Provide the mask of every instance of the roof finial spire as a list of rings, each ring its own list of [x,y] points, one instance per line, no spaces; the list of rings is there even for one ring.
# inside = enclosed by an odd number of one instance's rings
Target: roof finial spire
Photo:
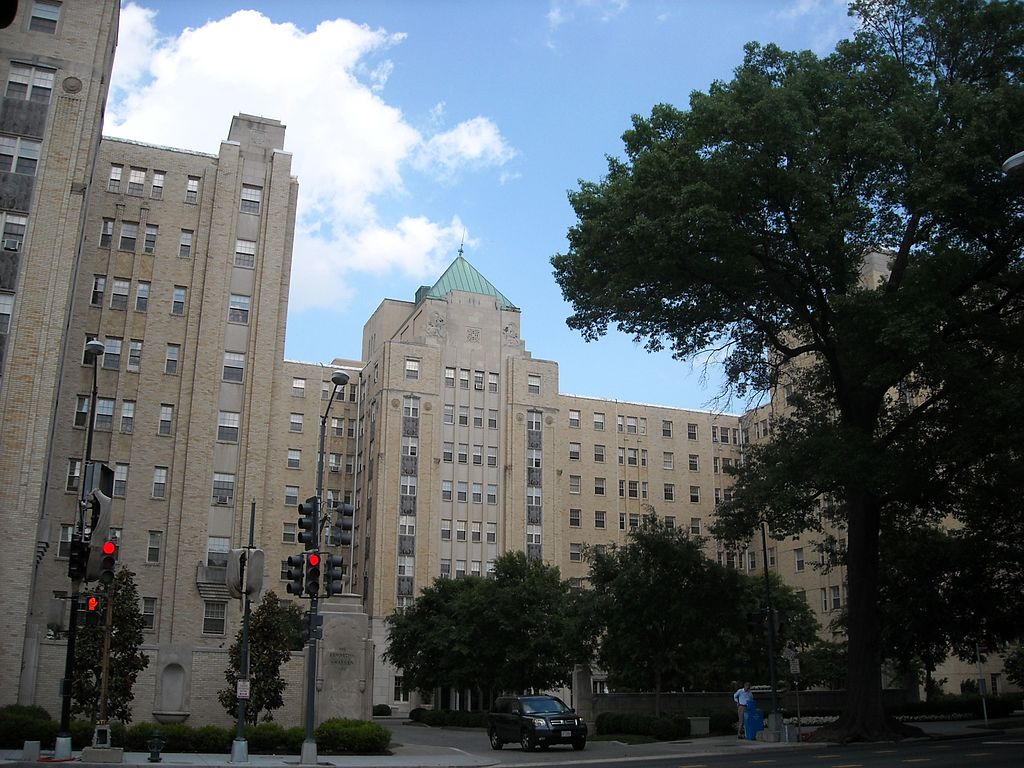
[[[458,256],[461,257],[463,256],[464,248],[463,247],[465,239],[466,233],[465,227],[464,229],[462,239],[460,243],[460,246],[458,250]]]

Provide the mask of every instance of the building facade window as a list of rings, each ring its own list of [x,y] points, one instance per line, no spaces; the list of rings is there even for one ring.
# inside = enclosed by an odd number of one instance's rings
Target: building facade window
[[[689,486],[689,499],[691,503],[700,503],[700,490],[699,486]]]
[[[407,379],[414,380],[419,378],[420,366],[420,360],[415,358],[405,358],[405,378]]]
[[[156,244],[158,232],[158,225],[146,225],[144,236],[144,253],[149,254],[155,253]]]
[[[186,188],[184,202],[194,204],[198,201],[200,178],[195,176],[188,176],[186,182]]]
[[[203,634],[212,635],[221,635],[225,634],[226,620],[226,602],[220,601],[204,601]]]
[[[102,306],[106,283],[106,276],[102,275],[94,275],[93,286],[91,293],[90,305],[94,306]]]
[[[161,559],[162,543],[162,531],[148,531],[148,539],[146,561],[148,563],[159,563]]]
[[[80,485],[82,466],[82,460],[78,458],[70,458],[69,461],[65,487],[67,491],[77,491]]]
[[[569,475],[569,494],[581,494],[581,475]]]
[[[602,510],[596,510],[594,514],[594,527],[597,529],[604,529],[606,526],[606,512]]]
[[[454,367],[446,367],[444,370],[444,383],[445,387],[450,388],[454,388],[455,384],[455,380],[456,370]]]
[[[174,286],[172,291],[171,314],[175,316],[183,316],[185,313],[187,290],[186,286]]]
[[[248,324],[250,308],[251,296],[236,294],[231,294],[229,300],[229,306],[228,321],[232,323],[243,324]]]
[[[256,241],[241,239],[236,239],[234,262],[235,266],[246,268],[254,268],[255,264],[256,246]]]
[[[153,498],[162,499],[166,497],[168,467],[158,466],[154,468],[152,494]]]
[[[675,501],[675,492],[673,483],[665,483],[663,487],[663,497],[665,501]]]
[[[36,67],[18,63],[11,62],[7,85],[5,93],[6,97],[21,100],[25,100],[44,104],[49,103],[54,83],[55,70]]]
[[[293,377],[292,382],[292,395],[298,397],[304,397],[306,390],[306,379],[303,378]]]
[[[164,171],[154,171],[152,178],[150,195],[152,199],[162,199],[166,175]]]
[[[190,257],[192,252],[194,230],[181,229],[180,233],[179,244],[179,249],[178,256],[185,258]]]
[[[528,374],[527,379],[527,386],[529,394],[540,394],[541,388],[541,376],[536,374]]]
[[[241,195],[240,212],[250,214],[260,214],[262,195],[262,188],[254,185],[243,185]]]
[[[157,610],[157,598],[153,597],[142,597],[142,626],[144,630],[155,630]]]
[[[694,423],[687,423],[687,439],[689,440],[696,441],[698,438],[698,425]]]
[[[240,413],[236,412],[220,411],[218,415],[218,429],[217,440],[221,442],[237,443],[239,439],[240,423]]]
[[[167,436],[172,434],[174,406],[169,404],[161,404],[159,413],[158,434]]]
[[[136,248],[138,231],[138,222],[122,222],[119,243],[119,250],[125,251],[134,252]]]
[[[35,0],[32,5],[32,9],[29,24],[29,30],[55,35],[60,14],[61,4],[54,2],[48,2],[45,0]]]
[[[135,311],[145,313],[148,309],[148,305],[151,283],[147,281],[138,281],[136,288]]]
[[[301,449],[287,449],[287,469],[300,469],[301,461]]]
[[[235,475],[230,473],[219,473],[215,472],[213,476],[212,497],[213,503],[221,505],[229,505],[233,503],[235,484]]]
[[[115,278],[112,282],[112,286],[110,304],[110,309],[121,310],[126,310],[128,306],[128,298],[130,287],[130,280],[119,278]]]
[[[223,380],[231,382],[242,382],[244,377],[245,357],[244,353],[225,352],[223,362]]]
[[[179,344],[167,344],[165,350],[165,373],[173,375],[177,374],[181,348]]]
[[[303,432],[304,418],[302,413],[290,413],[289,430],[291,432]]]
[[[117,193],[121,191],[121,183],[123,171],[123,165],[112,164],[109,173],[107,190],[110,192]]]
[[[132,167],[129,170],[129,178],[127,194],[135,196],[142,196],[144,192],[146,174],[146,170],[142,168]]]
[[[135,410],[135,401],[125,401],[122,404],[121,421],[120,432],[130,435],[133,431]]]
[[[27,138],[0,135],[0,171],[30,176],[35,176],[41,150],[41,143]]]

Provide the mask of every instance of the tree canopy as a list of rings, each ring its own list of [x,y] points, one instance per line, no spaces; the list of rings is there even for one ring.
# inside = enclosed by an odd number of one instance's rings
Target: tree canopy
[[[533,688],[548,689],[569,683],[573,664],[589,661],[591,655],[587,613],[582,610],[580,598],[560,576],[558,568],[527,558],[523,552],[509,552],[495,560],[494,578],[439,579],[423,590],[411,607],[389,617],[385,658],[402,670],[403,679],[410,688],[427,691],[443,685],[477,688],[489,699],[503,691],[525,691]]]
[[[848,535],[848,696],[843,716],[820,735],[844,740],[892,738],[897,731],[882,709],[879,598],[880,537],[883,526],[955,519],[974,535],[992,529],[1008,537],[985,574],[1004,583],[1017,583],[1019,562],[1010,550],[1024,526],[1015,487],[1022,472],[1022,396],[1024,177],[1001,174],[1002,160],[1024,148],[1024,6],[1016,0],[857,0],[850,8],[862,21],[858,33],[826,57],[751,43],[732,80],[693,94],[687,111],[661,104],[624,134],[625,158],[610,158],[607,175],[597,183],[584,181],[569,197],[579,222],[569,230],[569,251],[552,258],[555,275],[573,311],[567,323],[593,339],[614,324],[656,351],[666,347],[680,359],[718,348],[732,393],[771,392],[783,376],[793,386],[795,409],[780,416],[770,444],[747,451],[731,504],[722,505],[715,535],[742,541],[764,520],[777,538],[837,524]]]
[[[587,550],[593,599],[592,610],[600,632],[597,660],[615,687],[655,692],[656,709],[660,709],[660,692],[678,690],[725,690],[738,678],[768,682],[767,639],[763,626],[750,627],[746,617],[765,608],[764,582],[713,562],[705,556],[702,539],[665,523],[652,512],[642,517],[640,525],[629,532],[627,544]],[[818,625],[805,601],[774,577],[770,584],[772,605],[786,617],[776,651],[788,640],[802,646],[814,641]]]

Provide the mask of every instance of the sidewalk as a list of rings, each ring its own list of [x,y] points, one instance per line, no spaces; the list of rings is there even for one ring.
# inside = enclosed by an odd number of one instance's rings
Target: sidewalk
[[[629,745],[613,741],[589,741],[585,751],[577,752],[553,749],[549,752],[523,752],[511,746],[500,751],[490,751],[484,731],[477,729],[423,729],[436,737],[442,730],[452,745],[413,743],[412,729],[398,727],[391,755],[318,755],[318,765],[342,768],[483,768],[487,766],[518,768],[567,763],[677,758],[686,759],[702,756],[763,753],[767,751],[822,748],[821,744],[749,741],[731,736],[697,738],[684,741]],[[272,766],[300,766],[298,755],[250,755],[247,763],[232,763],[228,754],[161,753],[161,763],[150,763],[148,752],[125,752],[121,763],[82,762],[77,751],[70,763],[74,765],[103,766],[118,765],[140,768],[162,764],[176,768],[213,766],[266,768]],[[986,729],[982,721],[919,723],[928,737],[939,739],[978,738],[1001,734],[996,721]],[[60,765],[44,756],[38,761],[24,761],[20,750],[0,750],[0,765],[38,768],[42,765]]]

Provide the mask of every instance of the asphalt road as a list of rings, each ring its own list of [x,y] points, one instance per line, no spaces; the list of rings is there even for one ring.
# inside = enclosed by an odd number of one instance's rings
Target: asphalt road
[[[635,763],[642,768],[733,768],[757,766],[784,768],[918,768],[1022,768],[1024,764],[1024,732],[1015,730],[999,736],[985,735],[972,738],[907,740],[899,743],[838,746],[830,745],[762,745],[726,738],[696,739],[684,742],[665,742],[632,746],[610,741],[589,741],[585,750],[578,753],[569,746],[555,746],[546,751],[523,752],[517,745],[507,745],[501,750],[491,750],[484,729],[435,728],[393,721],[386,723],[393,733],[395,745],[445,747],[479,757],[482,762],[495,763],[504,768],[567,765],[622,768],[623,763]]]

